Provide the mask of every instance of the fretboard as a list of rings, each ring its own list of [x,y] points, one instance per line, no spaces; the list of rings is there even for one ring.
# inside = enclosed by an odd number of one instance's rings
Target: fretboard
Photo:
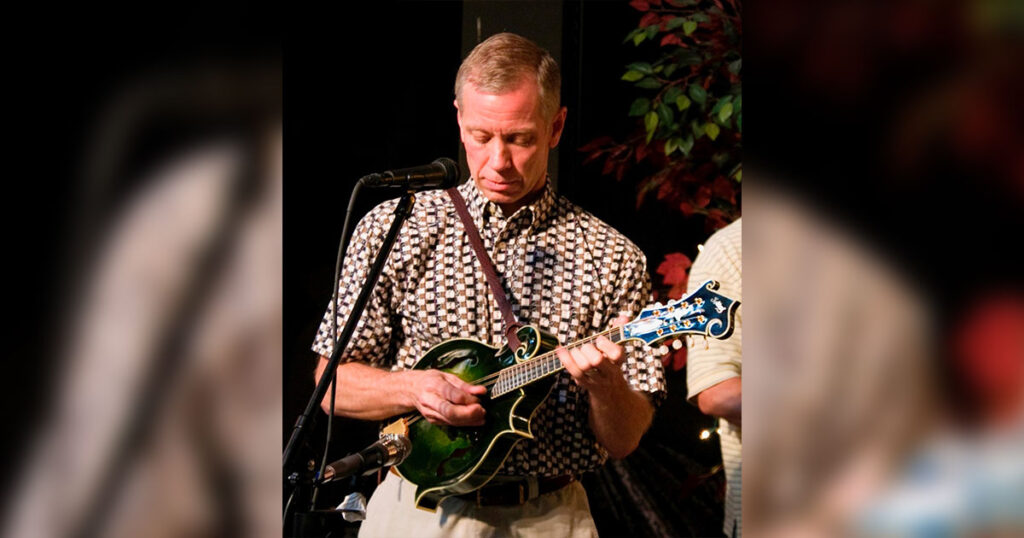
[[[515,390],[535,381],[561,371],[564,367],[555,352],[551,351],[515,365],[504,369],[500,372],[496,381],[490,390],[490,396],[494,398]],[[584,339],[566,346],[567,349],[573,349],[594,341],[601,336],[606,336],[610,340],[617,343],[623,340],[623,331],[617,327]]]

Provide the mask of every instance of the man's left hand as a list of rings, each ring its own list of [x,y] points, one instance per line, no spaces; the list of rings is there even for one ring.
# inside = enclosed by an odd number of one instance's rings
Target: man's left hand
[[[621,371],[621,362],[624,356],[624,348],[601,335],[594,343],[590,343],[568,350],[563,347],[556,348],[556,353],[566,370],[578,385],[592,392],[605,392],[629,387]],[[621,316],[613,322],[614,326],[619,326],[629,321],[628,317]]]

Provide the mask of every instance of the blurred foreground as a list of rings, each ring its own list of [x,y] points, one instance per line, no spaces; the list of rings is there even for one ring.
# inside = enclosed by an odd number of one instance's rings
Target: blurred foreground
[[[1024,13],[1021,2],[988,1],[960,2],[902,0],[895,2],[776,2],[749,7],[744,55],[747,120],[744,198],[745,321],[744,529],[751,536],[1022,536],[1024,529],[1024,266],[1020,260],[1024,219],[1024,69]]]

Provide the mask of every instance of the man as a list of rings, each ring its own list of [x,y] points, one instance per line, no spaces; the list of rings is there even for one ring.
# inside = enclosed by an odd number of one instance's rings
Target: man
[[[688,352],[687,369],[688,401],[696,403],[703,413],[719,418],[719,427],[722,455],[726,478],[725,518],[723,528],[725,535],[731,537],[742,537],[741,510],[741,443],[742,439],[741,420],[742,386],[742,314],[737,310],[733,334],[726,340],[691,338],[691,347]],[[714,233],[705,243],[703,250],[696,258],[689,276],[690,293],[706,280],[716,280],[720,283],[719,293],[738,300],[742,299],[742,258],[741,254],[742,218]]]
[[[642,252],[615,230],[555,194],[547,177],[548,153],[560,140],[567,112],[560,104],[559,69],[548,53],[522,37],[508,33],[495,35],[478,45],[462,63],[455,84],[457,118],[472,180],[459,187],[520,323],[536,325],[568,344],[637,315],[648,299],[650,285]],[[603,337],[579,349],[557,351],[564,366],[547,401],[540,406],[531,424],[535,439],[519,441],[491,483],[467,498],[447,498],[435,513],[413,508],[413,485],[390,473],[370,499],[361,535],[470,535],[544,532],[588,536],[597,534],[583,488],[575,478],[602,465],[609,456],[621,459],[633,451],[653,418],[652,400],[665,390],[661,363],[648,353],[624,348]],[[415,410],[435,424],[481,425],[485,414],[478,399],[486,390],[436,370],[409,370],[428,349],[447,338],[473,338],[499,347],[503,342],[501,315],[450,199],[440,190],[420,194],[413,216],[406,223],[337,371],[338,397],[333,408],[325,398],[324,411],[361,419],[380,420]],[[342,327],[390,221],[395,201],[379,205],[360,222],[347,254],[339,291],[337,327]],[[328,324],[334,308],[329,308],[312,349],[322,356],[315,376],[319,380],[333,347]],[[505,504],[509,485],[526,493],[521,503]]]

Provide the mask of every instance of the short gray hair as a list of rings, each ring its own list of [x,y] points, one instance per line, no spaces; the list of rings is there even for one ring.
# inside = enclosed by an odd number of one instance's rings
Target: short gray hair
[[[461,64],[455,83],[455,96],[461,108],[462,102],[462,89],[466,82],[470,82],[483,91],[498,94],[514,90],[528,77],[533,77],[539,88],[542,112],[547,119],[553,118],[560,106],[560,87],[561,79],[558,65],[548,52],[531,41],[521,36],[507,32],[493,35],[476,46]]]

